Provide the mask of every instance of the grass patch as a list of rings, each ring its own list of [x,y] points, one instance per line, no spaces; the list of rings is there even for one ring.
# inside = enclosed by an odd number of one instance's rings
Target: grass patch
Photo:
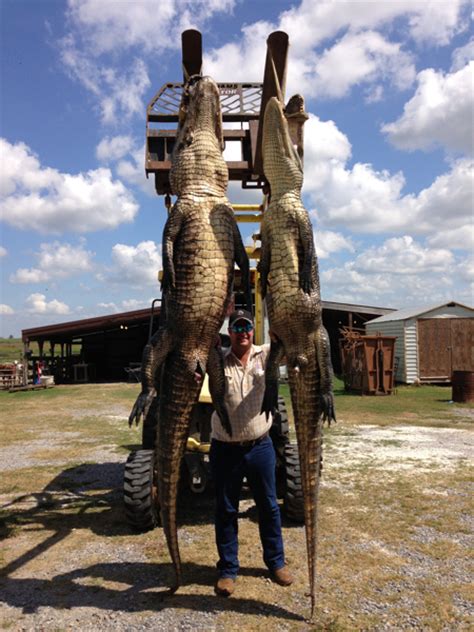
[[[180,547],[186,586],[174,596],[172,606],[160,601],[159,608],[184,608],[211,613],[210,628],[260,630],[267,626],[292,630],[448,629],[467,629],[467,613],[456,603],[468,600],[469,517],[471,510],[471,472],[467,462],[453,462],[448,469],[433,464],[431,471],[414,467],[396,471],[386,469],[380,459],[352,459],[351,442],[361,435],[358,424],[451,425],[450,420],[436,415],[441,390],[437,387],[399,388],[397,395],[383,398],[360,397],[344,393],[336,387],[336,408],[341,421],[325,433],[323,479],[320,493],[317,592],[317,622],[310,628],[299,618],[308,614],[306,553],[304,528],[284,520],[285,553],[295,575],[295,583],[285,590],[269,582],[262,559],[256,517],[249,493],[243,497],[239,527],[241,572],[235,600],[216,602],[212,590],[215,572],[212,492],[197,496],[185,491],[180,497],[178,510]],[[133,587],[133,600],[137,607],[137,626],[146,611],[153,612],[159,606],[156,594],[172,578],[165,540],[161,529],[137,535],[126,526],[121,505],[122,468],[131,444],[139,443],[141,428],[129,429],[126,419],[140,387],[136,384],[58,386],[50,391],[12,394],[0,393],[0,403],[8,420],[2,435],[2,453],[0,534],[4,539],[2,564],[18,569],[8,580],[23,587],[41,577],[40,589],[31,589],[35,608],[57,603],[55,595],[60,588],[68,609],[79,612],[77,584],[90,587],[85,604],[92,609],[107,598],[111,611],[123,610],[124,588]],[[401,448],[399,440],[384,437],[377,428],[377,439],[372,439],[374,449]],[[14,624],[34,629],[38,622],[19,608]],[[284,384],[280,392],[289,403],[289,388]],[[98,622],[86,617],[85,628]],[[79,579],[71,582],[68,573]]]

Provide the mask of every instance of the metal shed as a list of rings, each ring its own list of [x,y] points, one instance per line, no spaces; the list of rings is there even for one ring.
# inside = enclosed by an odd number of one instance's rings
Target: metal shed
[[[365,326],[367,334],[380,333],[384,335],[396,336],[395,354],[397,367],[396,380],[403,383],[428,382],[451,382],[452,371],[474,371],[474,309],[455,301],[424,307],[402,309],[367,322]]]

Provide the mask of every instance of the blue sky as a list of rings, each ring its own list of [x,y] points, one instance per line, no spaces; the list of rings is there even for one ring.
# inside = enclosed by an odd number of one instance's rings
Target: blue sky
[[[458,0],[448,2],[408,1],[346,2],[239,0],[1,0],[1,83],[0,178],[2,293],[0,300],[1,336],[18,335],[23,328],[145,307],[159,294],[157,271],[161,266],[161,237],[166,214],[162,198],[155,195],[152,180],[146,180],[143,167],[146,105],[164,82],[181,80],[180,31],[193,26],[203,33],[204,71],[218,81],[262,81],[267,36],[278,28],[289,33],[290,45],[286,98],[299,91],[306,100],[304,203],[312,218],[320,264],[322,299],[400,308],[453,300],[473,304],[472,72],[474,52],[470,3]],[[235,202],[261,200],[232,186],[228,198]],[[242,224],[243,239],[247,240],[254,227]]]

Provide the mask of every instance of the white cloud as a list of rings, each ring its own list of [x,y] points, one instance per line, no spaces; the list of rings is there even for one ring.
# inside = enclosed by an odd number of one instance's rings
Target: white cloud
[[[401,49],[401,45],[389,42],[378,33],[373,31],[367,31],[362,33],[348,33],[331,48],[324,51],[315,64],[314,71],[308,76],[304,88],[298,88],[302,79],[296,76],[293,80],[295,89],[302,90],[304,94],[339,98],[347,95],[354,86],[365,83],[372,83],[376,81],[388,80],[399,89],[404,89],[410,86],[415,76],[415,71],[410,55]]]
[[[11,315],[15,313],[15,312],[12,307],[6,304],[0,304],[0,315]]]
[[[311,114],[305,131],[305,170],[304,191],[315,206],[322,226],[339,226],[360,233],[407,232],[431,236],[472,224],[472,201],[473,197],[472,160],[464,159],[452,162],[448,171],[435,179],[431,185],[417,194],[403,194],[405,179],[401,172],[393,174],[385,170],[377,171],[369,164],[356,163],[350,168],[346,167],[351,154],[351,146],[346,136],[340,132],[332,121],[324,122]]]
[[[69,0],[67,14],[70,31],[59,43],[61,58],[67,72],[84,86],[98,102],[102,120],[106,124],[123,123],[123,119],[135,114],[142,114],[144,110],[143,98],[150,85],[150,81],[144,57],[159,54],[168,49],[179,49],[181,41],[181,32],[191,27],[201,28],[214,13],[232,11],[236,0],[151,0],[136,2],[99,2],[95,0]],[[120,60],[122,64],[119,72],[114,65]]]
[[[38,260],[38,268],[27,269],[23,268],[18,269],[10,278],[10,282],[15,283],[35,283],[44,282],[53,279],[63,279],[78,274],[90,271],[92,268],[92,260],[94,253],[86,250],[83,241],[77,246],[73,246],[68,243],[61,243],[57,241],[50,243],[42,243],[40,246],[40,251],[34,255]]]
[[[458,264],[450,251],[443,249],[433,249],[426,247],[407,236],[386,240],[382,245],[371,247],[362,252],[352,261],[347,262],[343,266],[324,270],[321,275],[322,293],[325,300],[334,299],[397,307],[407,306],[411,304],[430,304],[434,302],[461,297],[463,290],[459,283]]]
[[[56,234],[66,231],[81,233],[113,228],[122,223],[132,221],[139,208],[132,195],[119,180],[114,181],[109,169],[102,168],[75,175],[60,172],[54,169],[42,167],[38,159],[23,142],[13,145],[4,139],[0,139],[0,152],[2,156],[2,172],[0,176],[0,191],[6,196],[0,204],[0,208],[4,221],[20,229],[31,229],[39,232]]]
[[[162,268],[161,253],[161,245],[157,246],[155,242],[150,240],[140,242],[135,246],[131,246],[123,244],[115,244],[112,249],[112,266],[103,273],[98,275],[99,280],[115,284],[128,285],[134,288],[140,288],[146,286],[156,286],[157,292],[159,287],[158,282],[158,271]]]
[[[47,301],[45,295],[40,293],[33,293],[26,298],[27,311],[34,314],[66,314],[70,313],[70,308],[64,303],[55,299]]]
[[[113,163],[113,167],[118,177],[129,184],[137,187],[150,196],[155,197],[156,195],[153,174],[147,179],[144,167],[145,145],[138,146],[130,136],[116,136],[103,138],[96,149],[96,155],[99,160],[105,163]]]
[[[113,137],[104,137],[99,143],[96,148],[96,155],[99,161],[107,163],[121,159],[132,149],[134,143],[132,137],[127,135],[120,135]]]
[[[445,75],[432,69],[426,69],[418,74],[418,87],[413,97],[405,104],[403,115],[397,120],[382,127],[382,131],[388,134],[390,141],[398,148],[410,150],[428,150],[438,145],[445,147],[447,150],[468,152],[472,150],[473,119],[472,115],[474,100],[472,85],[474,62],[455,72]]]
[[[220,81],[262,80],[266,48],[266,39],[272,31],[282,30],[288,33],[291,43],[288,67],[288,93],[301,92],[307,95],[337,97],[347,94],[353,85],[387,81],[399,89],[406,88],[414,78],[414,68],[410,57],[402,43],[387,40],[380,32],[397,20],[403,38],[412,37],[420,44],[445,45],[456,34],[466,28],[469,23],[466,16],[467,0],[453,0],[448,3],[405,0],[394,2],[316,2],[312,0],[303,0],[300,5],[282,12],[274,24],[262,21],[243,26],[241,39],[212,50],[204,56],[204,70]],[[336,43],[320,49],[333,38],[338,38]],[[368,91],[380,99],[381,91]]]
[[[5,257],[8,253],[7,249],[5,247],[1,246],[0,247],[0,257]]]
[[[319,230],[314,233],[314,238],[318,259],[324,259],[328,257],[333,253],[343,250],[347,250],[354,253],[354,246],[351,239],[345,237],[340,233],[332,231],[327,231]]]
[[[448,267],[453,265],[455,259],[449,250],[424,248],[410,236],[387,239],[382,246],[368,249],[354,260],[354,269],[359,272],[374,273],[395,273],[401,275],[409,275],[428,272],[441,273],[445,272]]]
[[[77,48],[74,38],[69,37],[62,40],[61,58],[65,68],[72,78],[79,81],[98,101],[102,122],[106,124],[123,124],[123,119],[136,114],[142,114],[144,109],[143,98],[145,93],[151,85],[146,66],[143,60],[138,58],[132,61],[127,69],[116,69],[111,66],[101,65],[89,56],[89,51],[83,52]]]
[[[433,247],[457,249],[472,251],[474,250],[474,234],[473,225],[472,222],[453,229],[447,227],[427,239],[428,244]]]
[[[474,59],[474,38],[471,38],[467,44],[454,50],[452,54],[452,61],[451,72],[455,72],[464,68],[464,66]]]
[[[96,55],[137,47],[147,53],[162,51],[168,48],[178,48],[180,44],[180,35],[182,31],[193,26],[197,28],[213,15],[220,12],[231,12],[235,4],[235,0],[151,0],[127,3],[125,8],[122,2],[99,2],[95,0],[69,0],[69,18],[76,30],[80,32],[86,46]]]

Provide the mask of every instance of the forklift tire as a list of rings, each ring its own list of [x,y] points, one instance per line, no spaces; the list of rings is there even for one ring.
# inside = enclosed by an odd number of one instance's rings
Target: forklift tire
[[[285,489],[283,507],[285,516],[292,521],[299,523],[304,523],[304,501],[298,449],[297,444],[288,443],[285,447]]]
[[[125,465],[124,482],[124,504],[127,521],[136,532],[145,532],[153,529],[160,524],[159,507],[157,489],[155,484],[154,463],[154,450],[138,450],[130,453]]]

